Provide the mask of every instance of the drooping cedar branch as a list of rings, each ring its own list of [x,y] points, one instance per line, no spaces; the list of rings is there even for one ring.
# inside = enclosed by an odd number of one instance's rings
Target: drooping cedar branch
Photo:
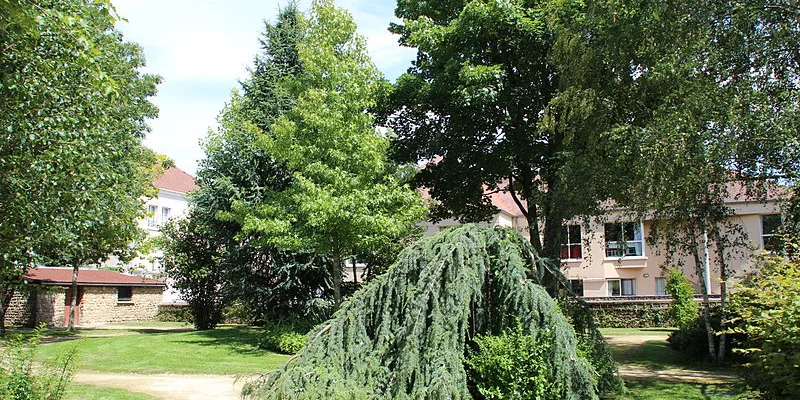
[[[401,253],[390,270],[361,289],[329,320],[311,332],[309,344],[297,358],[280,369],[245,387],[245,394],[253,398],[272,399],[390,398],[395,399],[469,399],[466,374],[462,361],[466,344],[474,335],[497,333],[519,321],[525,332],[535,337],[546,331],[555,340],[547,357],[551,376],[547,380],[563,384],[562,399],[597,399],[597,381],[594,367],[576,351],[579,343],[572,328],[554,301],[538,283],[548,267],[535,253],[529,242],[511,230],[478,228],[472,225],[464,225],[421,240]]]

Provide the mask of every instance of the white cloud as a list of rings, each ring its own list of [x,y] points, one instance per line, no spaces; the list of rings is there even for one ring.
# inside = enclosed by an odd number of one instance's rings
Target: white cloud
[[[192,174],[196,173],[197,161],[204,156],[198,141],[205,137],[209,127],[215,126],[215,118],[229,97],[230,90],[239,86],[238,81],[246,77],[246,68],[260,49],[258,39],[263,27],[263,20],[275,21],[280,6],[288,2],[275,0],[239,0],[233,1],[207,0],[112,0],[119,14],[128,21],[117,24],[126,39],[141,44],[148,64],[144,71],[161,75],[164,80],[153,102],[161,108],[159,118],[151,122],[152,131],[144,142],[147,146],[174,159],[179,167]],[[346,0],[336,4],[350,11],[358,27],[358,32],[367,39],[368,50],[378,68],[390,79],[394,79],[407,68],[415,53],[410,49],[399,48],[395,37],[386,30],[393,19],[394,1],[376,1]],[[311,0],[300,1],[300,10],[307,10]]]

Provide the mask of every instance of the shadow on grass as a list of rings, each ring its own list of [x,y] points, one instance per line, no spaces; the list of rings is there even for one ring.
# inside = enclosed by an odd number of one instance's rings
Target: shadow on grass
[[[187,338],[177,341],[178,342],[203,346],[226,347],[233,351],[241,354],[254,355],[262,354],[266,351],[258,347],[259,340],[262,334],[261,330],[257,328],[236,326],[238,327],[221,327],[211,330],[194,331],[191,336],[198,339]]]
[[[654,379],[625,379],[626,388],[624,393],[611,397],[614,400],[656,400],[669,399],[694,400],[748,399],[755,395],[744,383],[712,383],[682,382],[670,380]]]

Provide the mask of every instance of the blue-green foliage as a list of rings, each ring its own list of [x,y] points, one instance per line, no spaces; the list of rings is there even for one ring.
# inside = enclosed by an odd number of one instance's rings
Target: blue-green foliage
[[[247,385],[244,393],[254,398],[271,399],[391,398],[398,399],[470,399],[467,375],[463,362],[467,342],[480,335],[498,334],[516,325],[527,336],[547,335],[553,344],[540,349],[540,357],[548,362],[548,381],[555,383],[550,389],[558,399],[592,399],[598,397],[596,370],[580,352],[578,338],[555,302],[539,283],[547,270],[545,262],[536,255],[529,242],[511,230],[501,229],[494,230],[465,225],[421,240],[403,251],[387,273],[373,280],[350,298],[332,318],[311,331],[308,345],[285,367],[264,376],[261,380]],[[613,369],[603,372],[603,379],[613,379]]]

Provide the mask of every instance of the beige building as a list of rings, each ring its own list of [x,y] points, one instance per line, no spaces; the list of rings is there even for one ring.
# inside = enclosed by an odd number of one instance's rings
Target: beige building
[[[680,266],[700,294],[701,277],[697,275],[694,257],[669,256],[662,246],[654,248],[647,243],[653,224],[652,220],[637,221],[626,217],[625,209],[610,209],[607,214],[599,218],[577,221],[567,225],[563,238],[561,259],[562,269],[576,292],[587,298],[625,298],[660,296],[665,296],[665,267]],[[775,234],[780,222],[780,210],[778,201],[753,201],[740,194],[731,194],[726,203],[732,211],[729,222],[735,225],[742,234],[739,241],[740,246],[727,257],[731,277],[740,276],[752,268],[754,252],[768,250],[776,238]],[[527,222],[509,194],[505,193],[492,194],[492,202],[498,209],[498,213],[483,226],[500,226],[514,229],[528,237]],[[721,285],[719,267],[712,247],[710,259],[711,294],[719,294]],[[442,229],[459,224],[456,220],[446,220],[436,223],[425,223],[426,234],[432,234]],[[700,239],[697,246],[703,246]]]
[[[78,273],[75,325],[90,326],[115,322],[148,321],[155,320],[165,286],[164,282],[140,277],[136,277],[105,270],[82,270]],[[6,323],[10,325],[34,326],[42,322],[50,326],[67,326],[73,293],[71,288],[72,268],[39,267],[29,270],[24,279],[48,289],[37,289],[27,296],[15,294],[6,313]]]

